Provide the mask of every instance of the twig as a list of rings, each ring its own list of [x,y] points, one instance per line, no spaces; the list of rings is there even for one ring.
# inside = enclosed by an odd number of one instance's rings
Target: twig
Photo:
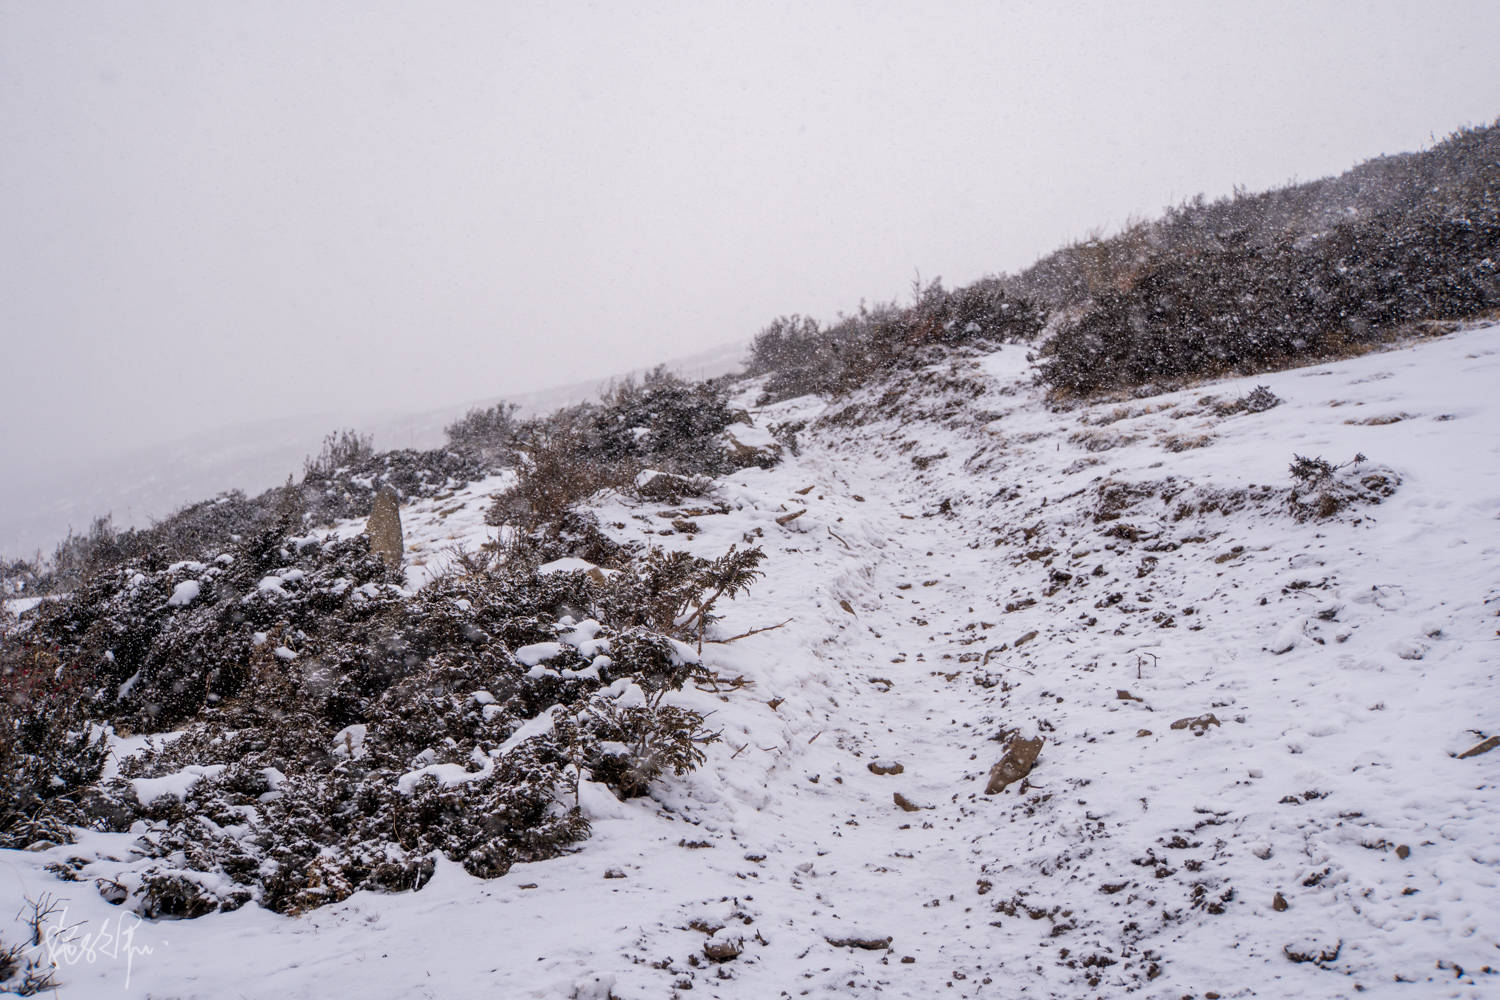
[[[852,547],[841,537],[836,533],[831,528],[827,528],[828,533],[842,544],[843,544],[846,549],[852,551]]]
[[[723,644],[731,643],[740,639],[764,632],[781,628],[795,620],[794,618],[790,618],[780,623],[775,625],[758,628],[724,639],[712,639],[704,640],[710,643]]]

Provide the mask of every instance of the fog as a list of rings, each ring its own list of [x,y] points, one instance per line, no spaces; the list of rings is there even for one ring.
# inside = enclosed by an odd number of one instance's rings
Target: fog
[[[19,487],[220,427],[423,411],[599,377],[747,339],[778,313],[823,317],[905,295],[916,276],[957,284],[1024,265],[1060,244],[1203,192],[1210,196],[1335,173],[1371,156],[1421,148],[1454,128],[1500,115],[1500,78],[1491,49],[1500,32],[1500,4],[680,3],[9,2],[0,0],[0,334],[3,340],[0,522],[14,516]]]

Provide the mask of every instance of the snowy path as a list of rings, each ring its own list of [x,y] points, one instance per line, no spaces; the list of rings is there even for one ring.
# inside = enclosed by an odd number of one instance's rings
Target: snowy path
[[[127,994],[116,962],[65,968],[63,996],[393,996],[616,997],[938,996],[1479,997],[1499,988],[1500,857],[1495,791],[1500,755],[1452,756],[1500,729],[1494,674],[1500,590],[1500,329],[1488,328],[1385,354],[1133,402],[1051,414],[1025,380],[1024,352],[1011,349],[930,377],[920,393],[862,402],[873,421],[804,432],[802,456],[724,482],[731,513],[698,517],[699,533],[655,539],[713,556],[749,537],[767,549],[766,577],[728,611],[722,634],[793,622],[708,652],[720,674],[744,686],[688,696],[724,733],[707,766],[648,801],[593,801],[595,835],[578,853],[483,883],[446,864],[420,894],[356,897],[295,920],[249,910],[139,931],[158,951],[137,959]],[[1340,522],[1297,524],[1279,495],[1293,452],[1344,461],[1358,450],[1402,478],[1397,494]],[[1047,739],[1029,783],[986,797],[985,778],[1010,732]],[[1286,401],[1267,413],[1218,416],[1205,396],[1232,401],[1260,381]],[[622,538],[661,530],[657,508],[602,510]],[[113,911],[96,899],[79,898],[73,919],[104,919]],[[11,864],[33,893],[59,886]]]

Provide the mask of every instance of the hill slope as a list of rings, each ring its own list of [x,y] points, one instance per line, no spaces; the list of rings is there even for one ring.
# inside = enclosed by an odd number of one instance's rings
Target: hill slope
[[[1455,756],[1500,730],[1494,670],[1500,591],[1499,327],[1490,326],[1340,363],[1215,384],[1135,402],[1049,411],[1021,346],[943,363],[829,406],[808,396],[759,411],[757,421],[809,420],[796,456],[719,481],[726,514],[608,501],[598,512],[613,534],[712,555],[753,538],[767,550],[766,580],[727,612],[720,638],[791,621],[705,652],[730,687],[684,694],[723,734],[702,770],[625,804],[585,782],[582,802],[595,834],[577,853],[482,882],[441,860],[434,881],[414,895],[359,894],[295,920],[254,908],[138,928],[128,991],[123,957],[63,965],[64,996],[673,996],[1085,996],[1482,996],[1496,987],[1500,956],[1500,848],[1494,792],[1500,753]],[[68,896],[68,920],[99,924],[118,915],[85,883],[60,886],[43,866],[82,855],[96,872],[129,864],[130,834],[98,835],[42,853],[1,852],[6,911],[45,891]],[[480,534],[480,502],[404,511],[429,540]],[[1013,737],[1044,739],[1034,771],[996,795],[984,794],[988,775]],[[1359,452],[1369,459],[1320,479],[1294,518],[1287,467],[1295,454],[1343,463]],[[1282,402],[1272,408],[1236,407],[1260,381]],[[1319,497],[1348,506],[1320,520]],[[699,529],[660,534],[675,518]]]

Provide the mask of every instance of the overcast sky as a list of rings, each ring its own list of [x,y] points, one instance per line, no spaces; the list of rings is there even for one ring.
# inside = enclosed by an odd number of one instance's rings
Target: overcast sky
[[[6,405],[0,467],[22,479],[60,455],[125,449],[207,426],[316,411],[426,408],[616,372],[753,335],[770,317],[795,310],[823,318],[905,294],[915,274],[956,284],[1022,266],[1061,243],[1187,197],[1328,175],[1371,156],[1420,148],[1454,128],[1500,115],[1500,3],[1469,3],[751,3],[288,2],[0,2],[0,388]]]

